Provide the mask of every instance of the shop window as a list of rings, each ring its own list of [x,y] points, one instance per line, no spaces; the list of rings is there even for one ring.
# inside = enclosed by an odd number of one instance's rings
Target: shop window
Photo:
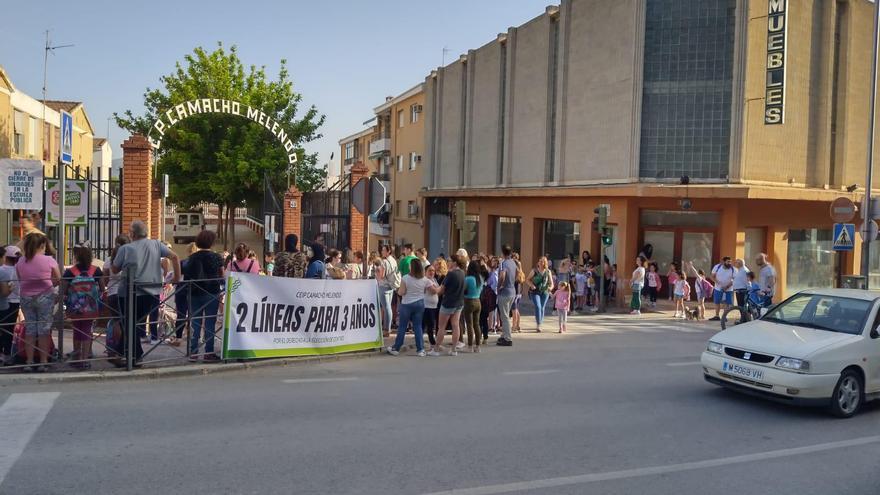
[[[837,253],[833,251],[832,233],[831,229],[798,229],[788,231],[787,267],[785,267],[786,285],[786,293],[791,294],[810,288],[834,288],[838,265],[838,258]]]
[[[543,231],[543,249],[541,254],[549,256],[554,267],[558,265],[559,261],[566,256],[574,256],[576,260],[581,252],[580,245],[580,223],[575,221],[553,220],[545,220]],[[530,260],[525,260],[527,266]]]
[[[495,241],[494,254],[500,255],[502,246],[506,245],[510,245],[514,252],[521,252],[521,228],[522,226],[521,219],[517,217],[497,217],[495,220]]]

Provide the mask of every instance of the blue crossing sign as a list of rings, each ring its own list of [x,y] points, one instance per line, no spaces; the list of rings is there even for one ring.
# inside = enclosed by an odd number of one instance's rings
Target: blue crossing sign
[[[853,251],[855,240],[854,236],[855,234],[855,225],[847,223],[835,223],[833,229],[833,249],[836,251]]]
[[[73,128],[73,120],[71,114],[65,111],[61,111],[60,134],[61,141],[60,146],[60,159],[62,163],[68,165],[72,164],[72,150]]]

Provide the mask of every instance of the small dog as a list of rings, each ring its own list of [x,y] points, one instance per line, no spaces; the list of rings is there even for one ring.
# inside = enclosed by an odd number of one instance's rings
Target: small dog
[[[686,320],[690,321],[695,320],[699,320],[699,308],[692,309],[685,307],[685,310]]]

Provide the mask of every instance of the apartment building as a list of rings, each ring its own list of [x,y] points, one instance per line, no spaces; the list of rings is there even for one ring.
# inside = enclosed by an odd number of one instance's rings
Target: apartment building
[[[15,86],[8,73],[0,66],[0,158],[8,157],[26,159],[35,159],[43,161],[46,177],[55,175],[58,164],[60,137],[60,110],[68,111],[73,118],[72,166],[74,170],[68,170],[68,177],[74,178],[78,172],[81,177],[88,177],[92,167],[94,148],[94,130],[82,102],[49,100],[44,103],[30,96]],[[19,212],[0,210],[0,239],[14,240]]]
[[[393,241],[398,247],[409,242],[421,247],[425,241],[424,220],[419,192],[422,187],[422,178],[424,143],[424,121],[423,117],[424,103],[424,87],[421,83],[395,97],[389,97],[386,102],[374,109],[377,120],[387,130],[376,147],[388,149],[387,154],[383,154],[383,162],[391,166],[384,166],[384,173],[390,179],[391,229]]]
[[[840,195],[859,201],[864,190],[872,44],[872,2],[864,0],[565,0],[528,22],[513,28],[425,77],[425,144],[423,181],[429,251],[442,252],[458,245],[451,219],[453,201],[465,200],[467,217],[477,234],[469,249],[496,253],[502,244],[513,244],[529,265],[545,252],[555,259],[589,250],[597,259],[601,241],[591,226],[596,206],[607,205],[614,234],[606,255],[627,275],[641,248],[649,243],[664,275],[671,261],[690,261],[707,270],[723,255],[752,260],[758,252],[767,252],[778,271],[782,293],[837,284],[841,275],[858,272],[859,250],[844,255],[833,251],[829,204]],[[873,269],[880,271],[880,255],[872,252]]]

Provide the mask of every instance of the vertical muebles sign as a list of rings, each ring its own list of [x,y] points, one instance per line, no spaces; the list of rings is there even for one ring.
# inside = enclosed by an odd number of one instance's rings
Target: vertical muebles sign
[[[766,79],[765,106],[765,124],[772,125],[784,123],[785,109],[785,84],[787,37],[787,10],[788,0],[768,0],[768,25],[767,48]]]

